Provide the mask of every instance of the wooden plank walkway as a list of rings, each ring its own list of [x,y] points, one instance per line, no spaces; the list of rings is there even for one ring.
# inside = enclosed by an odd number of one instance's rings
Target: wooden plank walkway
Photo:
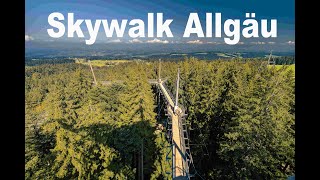
[[[173,175],[174,179],[186,179],[186,170],[185,168],[186,162],[184,158],[185,155],[184,138],[182,130],[179,125],[181,124],[181,119],[180,114],[176,113],[173,111],[175,106],[174,101],[165,87],[162,82],[158,83],[158,84],[167,102],[167,111],[172,122],[172,142],[174,146],[173,149],[173,157],[174,161],[173,166]],[[181,108],[177,107],[177,112],[181,112]]]

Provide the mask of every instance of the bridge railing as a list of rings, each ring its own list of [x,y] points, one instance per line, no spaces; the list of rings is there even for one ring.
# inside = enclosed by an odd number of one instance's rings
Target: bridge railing
[[[173,102],[175,102],[175,97],[168,88],[165,84],[166,83],[162,83],[163,86],[165,90],[166,90]],[[178,102],[178,105],[181,110],[182,110],[183,114],[185,114],[186,110],[183,105]]]
[[[186,110],[182,104],[178,103],[178,107],[181,109],[181,113],[179,116],[178,126],[179,130],[180,139],[181,149],[178,149],[180,153],[184,160],[183,161],[183,170],[185,174],[185,175],[189,177],[190,175],[189,169],[190,163],[193,163],[192,154],[191,156],[190,149],[188,133],[187,129],[184,128],[183,124],[185,124],[185,122]],[[175,101],[175,97],[164,83],[162,83],[163,88],[169,96],[174,103]],[[187,152],[187,147],[189,148]],[[185,134],[186,132],[186,136]]]
[[[183,162],[183,166],[184,170],[183,171],[187,174],[189,174],[189,165],[188,160],[191,161],[192,161],[192,159],[191,155],[187,152],[186,147],[187,145],[189,148],[189,142],[186,142],[185,138],[189,139],[188,134],[188,132],[186,132],[186,137],[184,134],[185,130],[186,131],[188,130],[183,128],[183,122],[181,121],[185,121],[184,117],[181,117],[185,115],[186,110],[182,104],[178,103],[178,107],[182,110],[182,113],[180,117],[179,118],[178,127],[179,129],[181,149],[179,149],[180,152],[184,160]],[[167,86],[164,83],[162,84],[164,88],[167,92],[171,99],[175,102],[175,98],[171,92],[172,91],[169,91]]]
[[[172,100],[174,103],[175,101],[175,99],[173,95],[166,85],[164,84],[166,83],[162,83],[162,85]]]

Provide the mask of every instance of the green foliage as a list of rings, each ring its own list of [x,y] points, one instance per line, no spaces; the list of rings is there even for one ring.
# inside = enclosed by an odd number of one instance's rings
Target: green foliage
[[[74,60],[70,59],[38,59],[36,60],[26,59],[25,64],[27,66],[36,66],[46,64],[61,64],[70,63],[74,63]]]
[[[295,138],[294,125],[294,77],[293,72],[285,68],[270,68],[259,61],[243,62],[236,60],[228,62],[224,61],[205,62],[193,59],[189,59],[178,64],[181,70],[181,86],[179,92],[181,92],[180,103],[187,107],[188,118],[187,120],[193,130],[191,133],[191,143],[200,145],[191,147],[193,158],[198,172],[206,179],[271,179],[286,178],[290,175],[294,174],[295,170],[294,157]],[[171,82],[167,83],[174,89],[174,82],[175,78],[171,78]],[[162,74],[172,74],[170,69]]]
[[[158,165],[165,167],[163,158],[164,153],[162,144],[166,143],[161,134],[155,134],[156,116],[154,109],[154,97],[145,71],[145,67],[140,64],[133,64],[126,67],[123,83],[115,83],[109,86],[93,86],[89,69],[82,65],[67,64],[65,65],[42,65],[26,69],[26,173],[26,179],[131,179],[138,179],[141,175],[141,143],[144,147],[143,162],[144,172],[143,176],[147,179],[152,178],[156,179],[165,173],[162,169],[158,169]]]
[[[112,81],[111,85],[94,85],[89,66],[81,64],[45,64],[26,68],[25,79],[26,127],[25,174],[27,179],[140,179],[142,162],[144,179],[170,179],[170,163],[166,159],[169,144],[163,132],[155,129],[157,122],[156,118],[155,97],[152,86],[148,83],[148,79],[157,79],[158,62],[125,62],[113,66],[93,67],[98,81]],[[174,94],[177,68],[180,68],[181,76],[179,92],[180,96],[179,103],[186,107],[188,115],[187,123],[191,129],[190,137],[192,146],[191,151],[197,172],[205,179],[283,179],[295,173],[295,127],[294,72],[286,66],[279,68],[270,68],[260,61],[237,59],[230,61],[201,61],[192,58],[177,62],[162,62],[161,79],[168,78],[167,86]],[[143,145],[143,163],[140,151]]]

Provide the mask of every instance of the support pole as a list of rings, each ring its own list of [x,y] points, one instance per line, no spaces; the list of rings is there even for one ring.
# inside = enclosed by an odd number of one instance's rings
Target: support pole
[[[175,169],[176,171],[175,162],[175,155],[176,157],[175,150],[175,144],[173,140],[172,143],[172,178],[173,180],[176,176],[176,172]]]
[[[161,78],[160,74],[161,70],[161,59],[159,59],[159,65],[158,74],[158,78],[159,84],[161,82]]]
[[[268,60],[268,65],[270,65],[270,61],[272,56],[272,50],[271,50]]]
[[[88,60],[91,71],[93,75],[95,85],[96,84],[97,85],[96,77],[95,76],[91,63],[90,59],[89,62]]]
[[[142,138],[141,149],[141,180],[145,179],[144,178],[143,171],[143,152],[144,154],[143,149],[143,140]]]
[[[176,90],[175,105],[174,109],[175,111],[178,106],[178,98],[179,84],[179,75],[180,71],[178,67],[177,81],[176,86]]]

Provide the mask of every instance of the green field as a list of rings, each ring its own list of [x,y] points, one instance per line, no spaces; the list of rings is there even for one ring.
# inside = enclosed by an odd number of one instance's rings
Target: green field
[[[91,65],[94,66],[102,67],[104,66],[108,66],[119,65],[117,64],[122,63],[131,62],[128,60],[89,60],[91,61]],[[89,62],[85,60],[80,60],[82,61],[76,61],[76,63],[80,63],[82,64],[89,65]]]
[[[282,68],[287,68],[286,71],[293,71],[294,74],[295,72],[295,64],[290,64],[292,65],[275,65],[275,68],[278,70]],[[269,65],[270,68],[274,66],[273,65]]]

